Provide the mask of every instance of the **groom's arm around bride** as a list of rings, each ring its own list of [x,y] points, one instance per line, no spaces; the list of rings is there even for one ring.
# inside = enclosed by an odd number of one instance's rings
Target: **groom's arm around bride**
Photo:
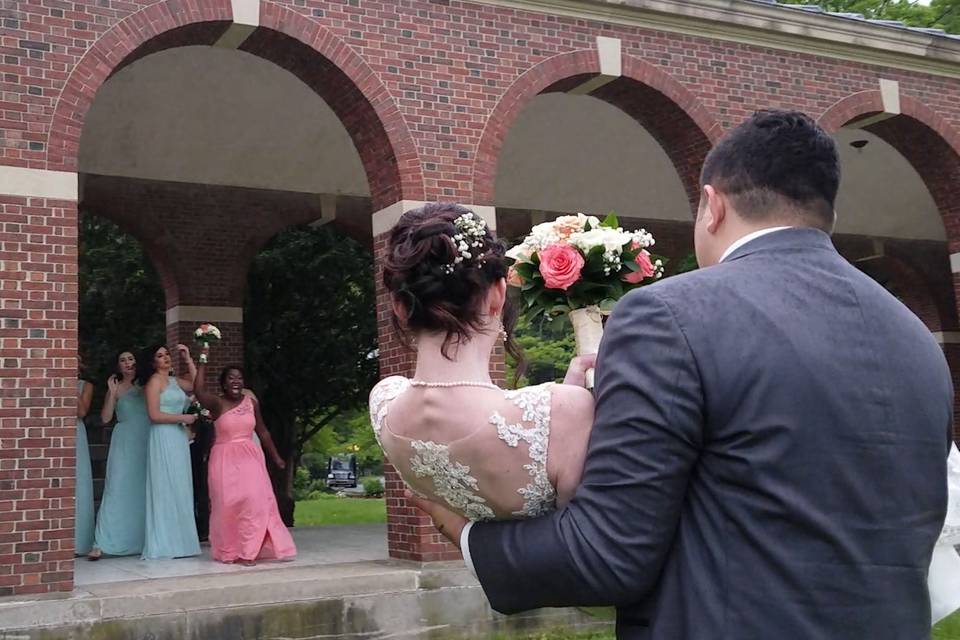
[[[830,241],[840,171],[833,139],[803,114],[770,112],[756,115],[722,140],[706,159],[694,239],[701,270],[634,291],[620,302],[608,324],[597,367],[597,410],[582,483],[570,505],[550,516],[522,522],[477,523],[468,531],[466,552],[493,607],[505,613],[546,606],[617,604],[620,638],[693,639],[923,638],[931,632],[926,573],[946,507],[946,465],[954,397],[943,353],[923,324],[891,295],[839,256]]]

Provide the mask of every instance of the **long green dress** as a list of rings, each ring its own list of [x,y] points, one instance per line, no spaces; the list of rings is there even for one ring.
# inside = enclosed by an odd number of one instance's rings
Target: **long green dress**
[[[116,410],[117,422],[113,429],[108,456],[104,493],[97,516],[94,546],[106,554],[120,556],[141,554],[144,545],[147,461],[147,450],[151,424],[147,414],[144,396],[141,387],[133,386],[116,400]]]
[[[191,462],[187,430],[182,424],[151,424],[148,444],[146,494],[145,540],[142,555],[143,559],[177,558],[197,555],[201,553],[194,514]],[[172,376],[160,396],[160,411],[169,414],[183,414],[186,402],[186,395],[175,380]]]

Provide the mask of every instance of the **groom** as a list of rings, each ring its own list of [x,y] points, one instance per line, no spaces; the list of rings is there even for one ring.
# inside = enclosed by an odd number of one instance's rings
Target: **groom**
[[[946,509],[946,465],[953,407],[951,379],[942,352],[924,325],[895,298],[837,254],[830,239],[839,180],[838,156],[833,140],[806,115],[762,111],[734,130],[714,148],[705,161],[694,240],[700,270],[633,291],[619,303],[607,326],[597,365],[596,415],[581,487],[568,507],[535,520],[471,524],[435,505],[418,501],[444,534],[460,545],[495,610],[508,613],[548,606],[616,604],[618,638],[668,640],[839,640],[920,639],[931,634],[926,573]]]

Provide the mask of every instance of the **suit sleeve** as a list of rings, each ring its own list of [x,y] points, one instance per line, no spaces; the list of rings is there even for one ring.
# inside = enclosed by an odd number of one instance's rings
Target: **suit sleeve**
[[[477,575],[493,608],[505,614],[547,606],[631,604],[646,596],[655,584],[672,543],[684,500],[687,482],[701,446],[703,426],[703,397],[694,356],[671,310],[651,288],[637,289],[621,301],[608,322],[599,355],[596,389],[597,407],[581,485],[568,506],[546,517],[524,521],[477,523],[468,534],[469,550]]]

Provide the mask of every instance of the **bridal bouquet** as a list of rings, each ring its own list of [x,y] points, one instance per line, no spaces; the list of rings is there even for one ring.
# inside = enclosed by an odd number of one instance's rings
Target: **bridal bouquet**
[[[663,276],[663,260],[647,251],[654,245],[654,237],[643,229],[633,232],[624,230],[613,213],[603,220],[579,213],[536,225],[521,243],[507,252],[507,256],[515,261],[508,274],[508,284],[519,289],[524,313],[529,319],[544,318],[560,323],[569,319],[573,326],[578,355],[593,354],[598,350],[603,328],[602,319],[628,291]],[[588,386],[592,386],[592,372],[588,372]]]
[[[204,349],[208,348],[211,342],[218,341],[222,338],[221,332],[216,326],[206,323],[202,323],[194,332],[195,341],[199,343]],[[200,353],[200,363],[203,364],[208,362],[207,353]]]

